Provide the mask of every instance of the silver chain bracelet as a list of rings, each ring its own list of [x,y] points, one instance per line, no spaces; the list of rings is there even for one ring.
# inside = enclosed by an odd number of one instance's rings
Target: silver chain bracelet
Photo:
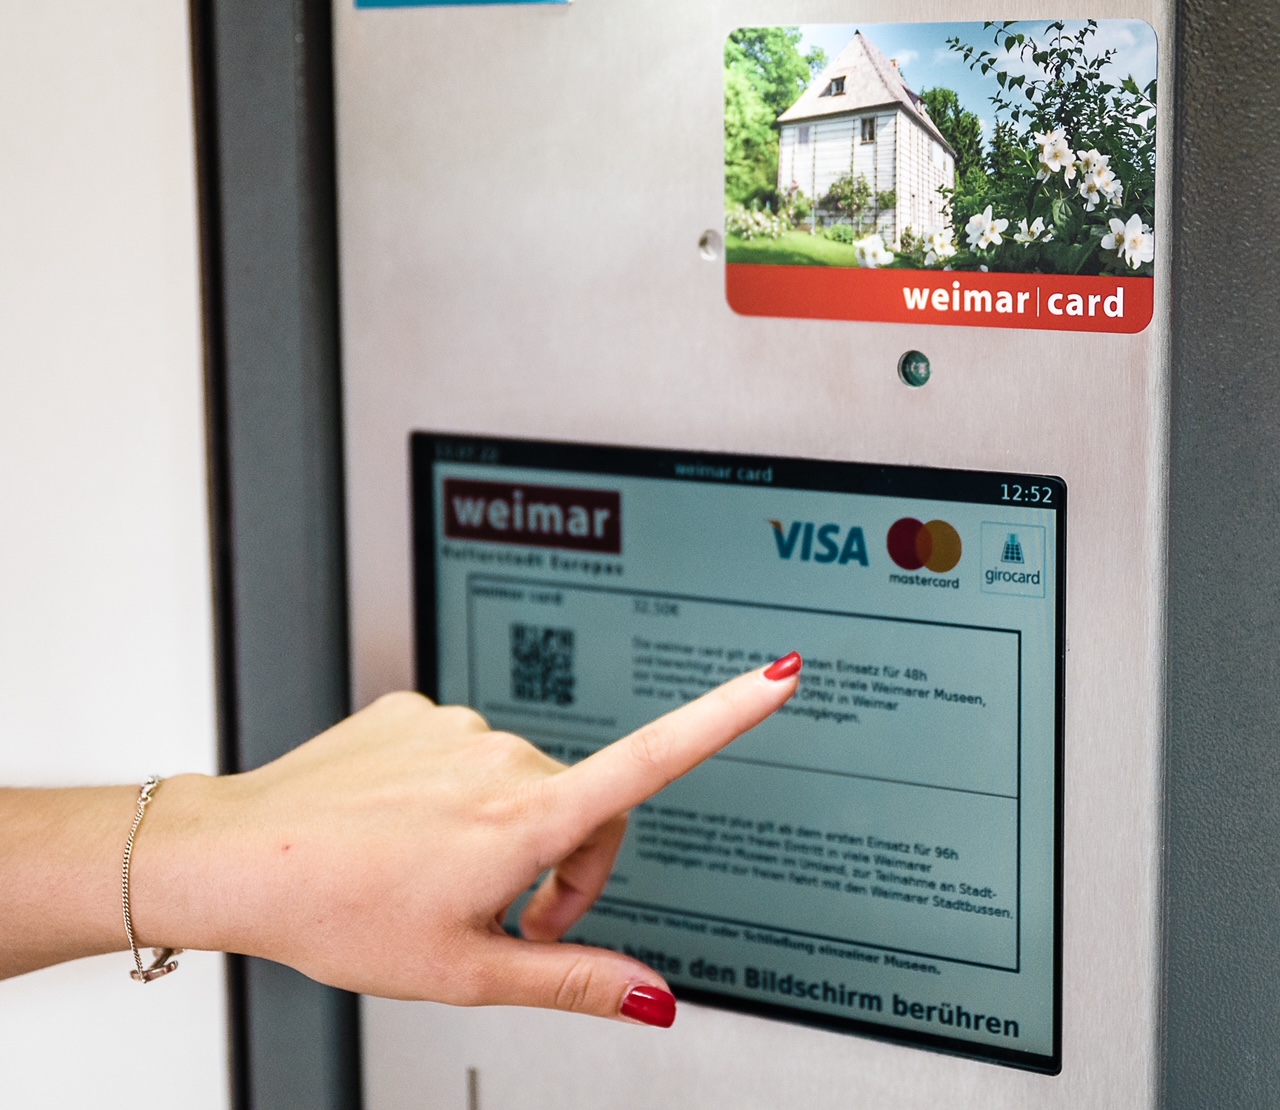
[[[134,937],[130,904],[130,867],[135,838],[145,813],[156,789],[162,780],[154,774],[141,785],[136,814],[125,846],[122,869],[122,899],[125,930],[136,967],[130,974],[133,980],[144,984],[168,974],[177,968],[177,962],[170,959],[181,950],[165,948],[152,949],[153,963],[145,968]]]

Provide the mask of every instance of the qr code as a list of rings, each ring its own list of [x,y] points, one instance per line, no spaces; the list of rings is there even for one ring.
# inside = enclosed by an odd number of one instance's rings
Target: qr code
[[[510,628],[512,696],[515,700],[567,706],[574,703],[574,631],[569,629],[513,623]]]

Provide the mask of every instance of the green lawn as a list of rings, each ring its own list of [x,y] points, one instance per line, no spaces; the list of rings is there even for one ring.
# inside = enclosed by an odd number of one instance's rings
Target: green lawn
[[[791,230],[778,239],[761,238],[745,241],[733,235],[726,236],[726,260],[731,263],[753,263],[758,264],[836,266],[852,267],[857,265],[855,247],[825,238],[822,234],[812,235],[806,231]]]

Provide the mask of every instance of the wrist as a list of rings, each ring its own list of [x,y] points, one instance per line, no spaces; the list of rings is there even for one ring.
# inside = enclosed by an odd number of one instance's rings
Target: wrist
[[[139,947],[243,952],[242,903],[235,886],[242,877],[236,873],[231,841],[235,830],[243,825],[239,812],[237,776],[216,777],[198,774],[184,774],[161,781],[136,836],[131,872],[130,897],[135,938]]]

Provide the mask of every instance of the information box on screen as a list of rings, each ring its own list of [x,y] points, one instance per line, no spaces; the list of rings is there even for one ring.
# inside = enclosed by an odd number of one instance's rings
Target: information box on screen
[[[783,711],[636,810],[606,891],[568,939],[627,952],[659,969],[682,998],[1054,1072],[1060,1068],[1061,795],[1065,484],[1050,477],[418,434],[412,440],[418,677],[421,689],[444,702],[469,704],[497,728],[521,733],[562,762],[575,761],[732,676],[796,649],[806,659],[800,689]]]

